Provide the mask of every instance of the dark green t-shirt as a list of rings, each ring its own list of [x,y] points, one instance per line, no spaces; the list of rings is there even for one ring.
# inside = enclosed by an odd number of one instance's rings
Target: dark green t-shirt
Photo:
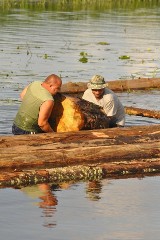
[[[42,131],[38,125],[38,121],[39,111],[42,104],[43,103],[48,100],[50,100],[54,101],[53,97],[46,89],[41,86],[42,82],[38,81],[35,81],[28,86],[26,93],[21,104],[17,114],[14,120],[14,124],[18,127],[26,131],[37,132],[37,133]]]

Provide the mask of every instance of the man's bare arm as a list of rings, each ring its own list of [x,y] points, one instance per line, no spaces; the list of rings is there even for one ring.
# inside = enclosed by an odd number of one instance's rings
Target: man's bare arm
[[[48,120],[51,114],[52,110],[54,106],[54,101],[50,100],[46,101],[41,105],[39,113],[38,122],[39,127],[41,128],[43,132],[54,132],[49,123]]]

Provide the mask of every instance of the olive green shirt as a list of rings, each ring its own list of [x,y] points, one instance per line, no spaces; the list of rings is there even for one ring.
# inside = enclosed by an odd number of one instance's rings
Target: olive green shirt
[[[38,125],[38,120],[40,108],[43,103],[48,100],[50,100],[54,101],[53,97],[45,88],[41,86],[42,82],[38,81],[35,81],[28,86],[26,93],[23,99],[17,114],[14,120],[14,124],[21,129],[26,130],[24,131],[37,132],[35,133],[42,132],[42,131]]]

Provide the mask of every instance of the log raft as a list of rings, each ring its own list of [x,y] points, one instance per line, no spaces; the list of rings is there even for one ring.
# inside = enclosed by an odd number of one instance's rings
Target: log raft
[[[49,181],[58,181],[74,179],[79,180],[86,178],[101,177],[109,177],[109,176],[140,173],[146,174],[150,173],[155,174],[160,172],[160,124],[155,125],[127,127],[123,128],[103,129],[73,132],[55,133],[50,133],[33,135],[11,136],[0,136],[0,187],[9,186],[24,185]]]
[[[69,127],[74,126],[77,122],[77,131],[73,128],[71,132],[65,132],[69,125],[61,126],[60,131],[65,131],[62,133],[58,132],[57,125],[55,126],[57,133],[16,136],[0,136],[0,187],[18,187],[30,184],[34,184],[48,182],[66,181],[70,180],[99,179],[106,177],[116,177],[132,176],[136,174],[140,174],[144,175],[160,173],[160,124],[147,126],[126,127],[121,129],[117,128],[111,129],[97,129],[85,131],[81,129],[81,125],[85,122],[83,118],[85,114],[77,116],[72,112],[74,124],[70,123]],[[143,89],[160,88],[160,79],[137,79],[133,80],[122,80],[108,82],[108,88],[117,91],[128,91],[138,89]],[[87,83],[67,83],[62,86],[62,93],[68,93],[72,95],[82,94],[87,88]],[[135,115],[160,119],[159,112],[129,107],[125,107],[126,114]],[[68,112],[63,112],[63,124],[65,118],[68,118]],[[98,120],[94,119],[94,126],[95,128]],[[62,116],[60,115],[57,121],[58,123]],[[78,108],[73,107],[76,113]],[[84,118],[88,118],[88,113]],[[62,108],[64,107],[62,101]],[[78,117],[79,122],[76,121]],[[93,118],[91,122],[93,123]]]

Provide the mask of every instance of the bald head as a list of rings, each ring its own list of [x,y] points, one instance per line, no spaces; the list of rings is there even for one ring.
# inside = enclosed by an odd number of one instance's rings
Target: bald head
[[[46,78],[44,82],[48,84],[54,84],[61,83],[62,85],[62,81],[61,78],[54,74],[49,75],[47,78]]]
[[[42,84],[42,86],[48,90],[52,95],[54,95],[58,92],[59,92],[61,88],[62,82],[61,78],[54,74],[52,74],[48,76]]]

